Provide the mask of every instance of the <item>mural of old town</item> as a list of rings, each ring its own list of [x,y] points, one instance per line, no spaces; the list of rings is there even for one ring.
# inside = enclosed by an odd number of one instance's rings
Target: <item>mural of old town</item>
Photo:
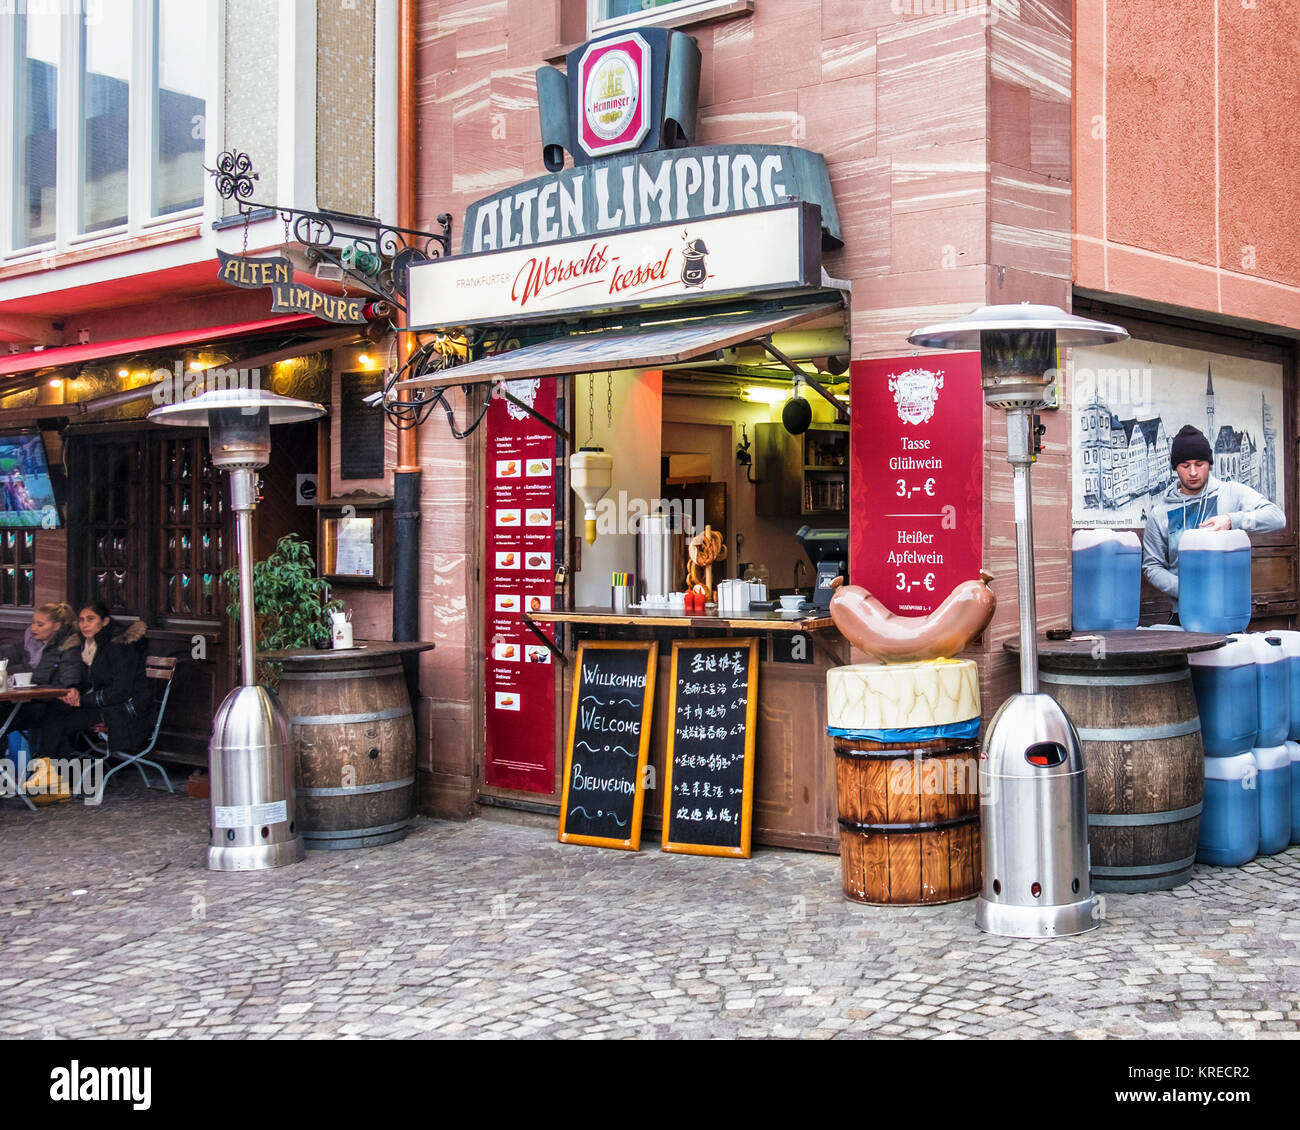
[[[1213,474],[1220,479],[1242,482],[1280,504],[1284,487],[1281,454],[1282,367],[1272,363],[1132,340],[1104,351],[1074,350],[1071,368],[1073,472],[1073,521],[1076,527],[1139,527],[1175,477],[1168,462],[1172,439],[1185,424],[1193,424],[1208,437],[1213,453]]]

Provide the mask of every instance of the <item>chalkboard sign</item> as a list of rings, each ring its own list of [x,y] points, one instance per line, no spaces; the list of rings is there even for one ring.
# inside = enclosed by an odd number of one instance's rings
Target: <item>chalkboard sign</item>
[[[383,372],[344,372],[341,376],[340,451],[340,479],[382,478],[384,474],[384,410],[378,405],[365,404],[365,397],[382,390],[384,377]]]
[[[674,723],[667,750],[662,843],[663,851],[749,858],[751,838],[754,740],[757,709],[758,639],[736,639],[673,641],[670,714]]]
[[[579,644],[575,668],[558,839],[563,842],[639,850],[644,798],[644,770],[647,762],[658,648],[657,643],[586,641]]]

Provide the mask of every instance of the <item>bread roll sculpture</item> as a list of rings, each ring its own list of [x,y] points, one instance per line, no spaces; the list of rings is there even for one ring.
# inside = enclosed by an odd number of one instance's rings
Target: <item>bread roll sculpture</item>
[[[892,613],[863,587],[843,584],[839,577],[831,584],[835,589],[830,602],[830,614],[838,629],[854,646],[886,663],[903,663],[954,657],[988,626],[996,607],[996,597],[987,584],[994,578],[982,570],[979,579],[965,582],[957,586],[936,610],[925,616],[905,616]]]

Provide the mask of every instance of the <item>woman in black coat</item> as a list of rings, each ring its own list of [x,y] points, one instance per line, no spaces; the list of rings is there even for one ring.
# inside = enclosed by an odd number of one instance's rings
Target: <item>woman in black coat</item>
[[[141,643],[147,630],[140,620],[119,633],[106,606],[98,601],[84,605],[77,619],[83,642],[81,651],[82,673],[80,686],[72,688],[49,713],[42,727],[41,751],[44,756],[59,757],[72,753],[72,741],[77,733],[103,726],[113,752],[137,751],[147,739],[152,722],[153,697],[145,671],[145,657]]]

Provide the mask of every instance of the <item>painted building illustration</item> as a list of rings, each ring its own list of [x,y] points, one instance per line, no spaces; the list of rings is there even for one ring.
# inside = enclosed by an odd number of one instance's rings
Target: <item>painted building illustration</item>
[[[1167,428],[1163,412],[1127,415],[1133,406],[1094,396],[1076,409],[1082,500],[1086,510],[1096,512],[1131,512],[1114,516],[1117,522],[1143,515],[1176,478],[1169,464],[1172,435],[1182,423]],[[1216,399],[1211,368],[1207,365],[1204,405],[1205,429],[1213,454],[1213,474],[1220,480],[1242,482],[1277,502],[1279,486],[1276,462],[1278,433],[1274,415],[1266,394],[1259,394],[1258,420],[1216,423]],[[1169,416],[1187,417],[1170,408]]]

